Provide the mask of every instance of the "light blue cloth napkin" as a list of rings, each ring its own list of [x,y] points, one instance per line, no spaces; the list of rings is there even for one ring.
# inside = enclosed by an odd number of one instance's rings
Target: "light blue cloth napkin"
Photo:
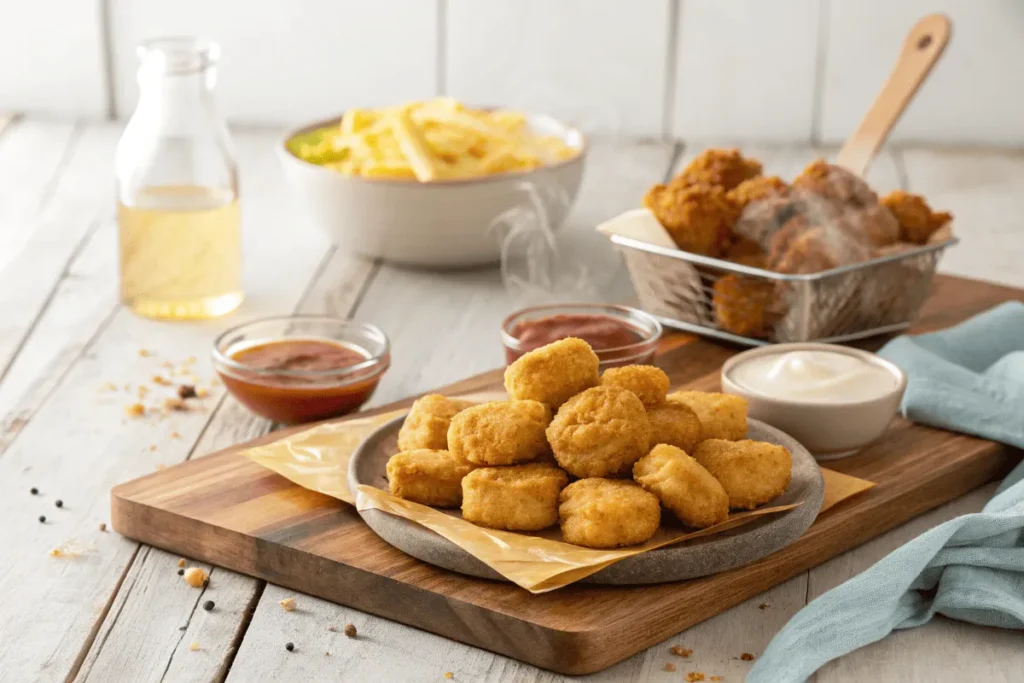
[[[1012,471],[982,512],[961,516],[936,527],[898,549],[862,573],[819,597],[795,615],[770,643],[749,674],[747,683],[801,683],[827,662],[887,636],[892,630],[910,628],[926,623],[936,613],[960,620],[995,627],[1024,629],[1024,466],[1023,462]],[[908,374],[908,386],[901,409],[910,420],[1024,447],[1024,304],[1010,301],[952,328],[936,333],[894,339],[879,352]]]

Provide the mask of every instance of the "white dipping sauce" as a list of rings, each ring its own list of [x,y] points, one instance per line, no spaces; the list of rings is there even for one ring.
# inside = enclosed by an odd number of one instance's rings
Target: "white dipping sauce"
[[[739,364],[730,371],[730,378],[747,389],[773,398],[830,402],[853,402],[877,398],[890,392],[897,386],[897,378],[884,368],[853,355],[830,351],[806,350],[756,356]]]

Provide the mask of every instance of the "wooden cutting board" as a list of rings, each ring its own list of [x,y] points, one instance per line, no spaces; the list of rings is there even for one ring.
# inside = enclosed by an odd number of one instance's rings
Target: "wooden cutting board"
[[[336,500],[296,486],[237,454],[243,447],[279,438],[280,432],[119,485],[112,492],[112,524],[118,532],[142,542],[423,629],[569,675],[599,671],[954,498],[1007,473],[1022,458],[1019,450],[976,438],[897,420],[879,443],[853,457],[828,463],[829,467],[876,482],[878,486],[825,512],[796,543],[754,564],[709,577],[684,582],[636,587],[573,586],[536,596],[513,585],[466,577],[422,563],[385,544],[363,523],[354,509]],[[1002,301],[1024,299],[1024,291],[952,277],[939,277],[914,332],[944,328]],[[720,364],[738,349],[688,335],[667,336],[659,364],[670,374],[674,386],[716,391]],[[467,392],[501,387],[501,373],[495,370],[444,388],[441,392]],[[411,399],[380,409],[386,410],[410,403]]]

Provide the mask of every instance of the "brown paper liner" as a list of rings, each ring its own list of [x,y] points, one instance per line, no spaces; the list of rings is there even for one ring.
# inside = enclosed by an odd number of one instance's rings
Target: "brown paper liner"
[[[437,533],[471,554],[511,581],[533,593],[542,593],[566,586],[627,557],[676,543],[716,534],[745,525],[759,518],[791,509],[797,505],[774,506],[732,514],[726,522],[698,531],[664,523],[654,537],[642,545],[610,550],[595,550],[562,542],[557,528],[534,534],[502,531],[481,527],[461,519],[457,511],[443,511],[392,496],[388,491],[362,485],[354,496],[347,487],[347,475],[350,456],[362,441],[380,426],[407,411],[398,410],[372,416],[319,425],[268,444],[243,451],[243,455],[299,485],[354,505],[359,510],[376,509],[413,521]],[[821,512],[852,496],[875,485],[871,482],[822,468],[826,491]],[[462,396],[471,400],[497,399],[493,392]]]

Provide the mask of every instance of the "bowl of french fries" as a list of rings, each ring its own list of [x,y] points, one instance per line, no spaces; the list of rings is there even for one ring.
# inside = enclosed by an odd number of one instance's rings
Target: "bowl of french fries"
[[[502,217],[517,207],[527,206],[544,213],[543,221],[554,229],[562,223],[576,196],[581,181],[586,150],[585,138],[579,131],[548,116],[497,109],[473,109],[449,97],[382,108],[351,110],[336,118],[308,125],[287,134],[279,149],[292,192],[316,226],[340,247],[371,257],[412,266],[446,268],[491,264],[501,259]]]

